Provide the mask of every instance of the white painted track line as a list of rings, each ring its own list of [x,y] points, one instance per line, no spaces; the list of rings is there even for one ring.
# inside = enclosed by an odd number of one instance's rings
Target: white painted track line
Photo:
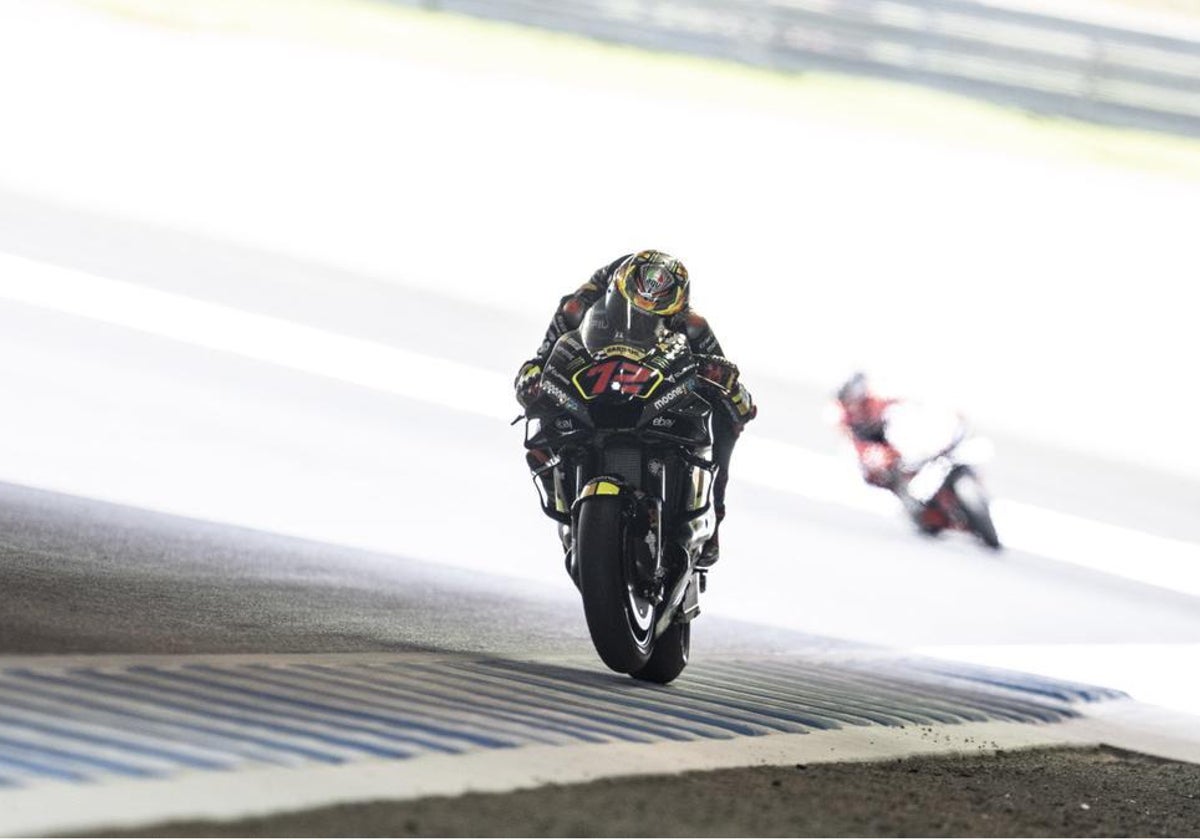
[[[94,320],[357,385],[484,416],[509,420],[517,412],[504,403],[479,399],[480,394],[502,394],[508,390],[504,378],[492,372],[428,355],[333,333],[283,320],[10,255],[0,255],[0,297],[21,303]],[[456,383],[454,388],[432,388],[430,383]]]

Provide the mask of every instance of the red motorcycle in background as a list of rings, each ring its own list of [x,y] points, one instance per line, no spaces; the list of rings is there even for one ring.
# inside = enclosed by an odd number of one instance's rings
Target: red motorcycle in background
[[[863,373],[855,373],[837,392],[840,426],[854,444],[866,482],[892,491],[903,504],[920,531],[933,536],[949,529],[971,533],[992,550],[1002,547],[991,515],[989,498],[974,468],[991,457],[991,444],[986,439],[969,435],[966,424],[959,414],[873,394]]]

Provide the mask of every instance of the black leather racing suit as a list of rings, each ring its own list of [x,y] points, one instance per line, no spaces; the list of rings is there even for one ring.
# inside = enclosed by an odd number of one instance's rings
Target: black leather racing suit
[[[719,523],[725,516],[725,494],[733,448],[745,424],[756,416],[757,409],[745,387],[738,381],[732,396],[713,401],[718,404],[713,414],[714,458],[720,469],[714,484],[714,507]],[[565,333],[578,328],[588,309],[604,296],[617,268],[631,255],[625,255],[598,269],[589,280],[572,293],[562,298],[536,355],[536,359],[543,368],[558,339]],[[725,363],[721,346],[705,318],[686,305],[680,312],[667,318],[667,328],[686,335],[690,350],[697,355],[717,357]],[[549,453],[531,451],[527,454],[531,469],[536,469],[549,458]]]

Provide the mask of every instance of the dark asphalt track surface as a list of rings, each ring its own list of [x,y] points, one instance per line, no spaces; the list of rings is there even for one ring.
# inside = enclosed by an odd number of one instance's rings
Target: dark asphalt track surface
[[[562,587],[487,576],[398,558],[180,518],[9,485],[0,485],[0,587],[5,607],[0,613],[0,653],[316,653],[432,650],[519,656],[577,654],[590,648],[581,608],[565,574]],[[711,651],[781,651],[827,644],[800,634],[708,617],[696,645]]]

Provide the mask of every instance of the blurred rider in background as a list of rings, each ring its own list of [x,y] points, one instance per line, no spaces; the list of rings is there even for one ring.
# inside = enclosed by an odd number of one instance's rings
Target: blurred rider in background
[[[687,270],[676,258],[659,251],[648,250],[623,256],[600,268],[576,291],[562,298],[536,355],[521,366],[514,383],[518,402],[526,410],[540,394],[542,371],[559,337],[579,327],[587,310],[603,297],[613,283],[635,307],[662,316],[668,329],[686,335],[691,352],[697,356],[700,377],[716,385],[713,417],[714,459],[719,468],[714,484],[714,504],[718,528],[725,515],[724,501],[731,457],[735,442],[744,427],[758,413],[749,393],[739,380],[739,368],[726,358],[706,319],[689,307],[689,283]],[[700,554],[699,566],[710,567],[719,557],[718,531],[714,532]],[[549,460],[551,453],[541,450],[527,452],[529,467],[535,471]]]
[[[890,490],[899,499],[919,529],[928,534],[937,534],[948,528],[971,531],[993,549],[1000,546],[988,508],[988,501],[973,467],[990,458],[990,442],[969,433],[967,422],[958,412],[913,401],[881,396],[873,392],[865,375],[857,371],[837,391],[841,427],[855,447],[864,480],[870,484]]]
[[[894,398],[885,398],[872,392],[865,374],[856,371],[839,389],[836,396],[841,409],[840,426],[854,444],[865,481],[873,485],[885,488],[901,495],[903,491],[904,476],[901,469],[902,459],[899,452],[887,437],[887,410],[899,402]]]
[[[908,486],[921,464],[948,445],[955,446],[966,433],[965,421],[957,413],[877,394],[872,390],[865,374],[856,371],[837,391],[837,400],[841,410],[840,425],[855,447],[864,479],[867,483],[890,490],[898,498],[921,529],[933,533],[946,526],[941,523],[941,515],[928,504],[914,497]]]

